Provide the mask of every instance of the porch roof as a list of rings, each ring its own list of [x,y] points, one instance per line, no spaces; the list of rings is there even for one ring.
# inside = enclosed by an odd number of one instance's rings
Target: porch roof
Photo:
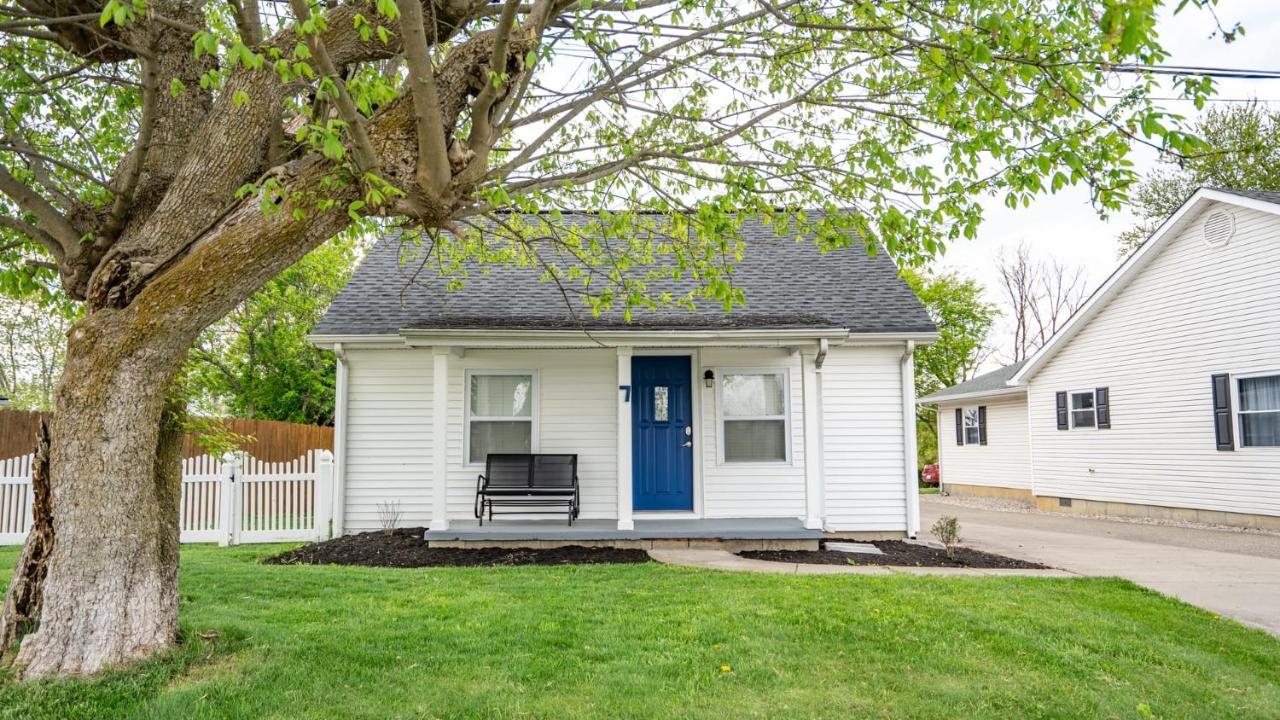
[[[719,303],[703,300],[694,308],[638,309],[628,322],[617,309],[595,317],[585,305],[553,283],[541,281],[536,268],[467,266],[463,288],[449,290],[449,279],[403,255],[401,238],[393,234],[380,239],[315,330],[314,337],[387,337],[419,330],[504,330],[535,331],[560,330],[629,332],[838,328],[856,334],[933,333],[936,329],[918,299],[901,279],[887,252],[868,254],[860,241],[847,249],[824,252],[815,242],[776,237],[773,229],[755,221],[743,227],[744,259],[735,263],[730,282],[745,293],[746,303],[727,314]],[[650,282],[651,289],[671,291],[678,296],[691,287],[687,281]],[[566,213],[566,222],[575,222],[574,216]]]

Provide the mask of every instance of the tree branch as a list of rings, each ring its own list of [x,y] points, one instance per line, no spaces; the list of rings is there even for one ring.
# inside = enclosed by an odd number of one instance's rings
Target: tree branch
[[[429,54],[421,5],[417,0],[396,0],[400,14],[400,33],[409,76],[410,93],[414,111],[417,145],[415,180],[419,190],[431,197],[438,197],[451,181],[451,171],[448,159],[444,124],[434,70]]]
[[[140,58],[142,91],[142,113],[139,123],[139,130],[128,172],[122,184],[118,189],[108,217],[100,234],[113,242],[125,225],[125,219],[131,207],[134,196],[151,144],[152,134],[156,124],[158,83],[155,61],[144,57]]]
[[[323,75],[333,83],[337,91],[335,103],[353,141],[353,154],[359,173],[376,172],[379,164],[365,128],[364,121],[351,97],[344,81],[338,72],[324,42],[319,33],[305,34],[305,40]],[[297,31],[301,36],[301,24],[312,15],[307,0],[289,0],[298,26]]]
[[[42,229],[55,239],[58,250],[64,256],[74,250],[79,243],[81,234],[66,217],[61,214],[55,207],[12,175],[8,168],[0,163],[0,191],[9,196],[21,209],[36,216]]]

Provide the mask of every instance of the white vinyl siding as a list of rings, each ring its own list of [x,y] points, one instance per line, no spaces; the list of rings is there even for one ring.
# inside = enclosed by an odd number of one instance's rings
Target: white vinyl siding
[[[956,407],[977,407],[942,403],[939,407],[939,461],[942,483],[1024,489],[1031,489],[1031,454],[1028,435],[1026,400],[1022,395],[1011,397],[995,397],[977,402],[986,408],[987,445],[967,444],[962,446],[956,445],[955,412]]]
[[[492,350],[468,349],[462,358],[450,356],[448,449],[449,457],[449,517],[457,519],[472,519],[477,475],[483,471],[483,464],[464,463],[465,439],[464,404],[468,371],[535,374],[533,406],[535,413],[533,444],[539,453],[577,453],[583,518],[616,518],[616,353],[607,349],[524,350]]]
[[[725,348],[693,349],[697,456],[694,474],[697,507],[704,518],[804,517],[806,513],[805,440],[801,355],[782,348]],[[617,517],[616,441],[619,392],[615,349],[473,349],[448,357],[447,500],[450,519],[471,520],[477,476],[483,465],[466,462],[469,377],[483,373],[532,375],[531,444],[538,452],[578,454],[583,518]],[[348,349],[349,374],[346,470],[346,531],[359,532],[378,529],[376,503],[398,500],[404,513],[401,526],[429,525],[432,514],[432,350],[426,349]],[[867,348],[832,348],[818,380],[824,406],[822,444],[826,446],[824,503],[830,530],[901,531],[905,529],[904,448],[900,378],[901,346]],[[784,397],[786,460],[721,463],[717,392],[702,383],[702,373],[710,367],[720,379],[722,371],[779,373],[786,384]]]
[[[1202,239],[1200,218],[1193,218],[1145,267],[1030,380],[1029,397],[1036,495],[1259,514],[1280,515],[1280,448],[1240,448],[1239,425],[1235,427],[1236,451],[1215,450],[1211,375],[1229,372],[1234,378],[1275,371],[1280,364],[1280,293],[1275,293],[1275,278],[1280,277],[1280,217],[1244,208],[1214,204],[1207,211],[1225,209],[1236,216],[1236,234],[1225,247],[1209,248]],[[1093,432],[1061,432],[1056,429],[1054,392],[1108,386],[1112,429]]]
[[[432,358],[430,350],[403,349],[348,351],[348,388],[345,469],[345,531],[353,533],[379,529],[377,503],[397,500],[402,514],[401,526],[427,526],[431,517],[432,427],[431,407],[432,385]]]
[[[820,375],[823,409],[822,426],[824,500],[827,529],[834,531],[906,531],[906,506],[903,402],[900,361],[904,350],[902,346],[878,347],[837,347],[830,350]]]
[[[700,447],[703,515],[709,517],[801,517],[805,514],[805,491],[803,429],[803,394],[801,386],[800,356],[780,349],[721,348],[704,348],[700,354],[701,367],[695,369],[695,386],[700,393],[701,417]],[[790,390],[785,394],[791,429],[788,439],[790,458],[784,461],[746,462],[720,462],[717,391],[706,388],[702,380],[703,371],[709,368],[715,372],[718,386],[727,372],[748,372],[754,368],[762,372],[785,371]]]

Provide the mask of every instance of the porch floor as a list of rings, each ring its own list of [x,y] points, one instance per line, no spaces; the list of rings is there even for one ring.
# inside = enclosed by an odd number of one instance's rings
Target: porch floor
[[[820,540],[824,532],[805,528],[798,518],[636,519],[634,530],[618,530],[615,519],[582,519],[569,526],[562,520],[495,520],[482,526],[474,519],[451,521],[449,529],[444,531],[426,530],[426,541],[600,541],[657,540]]]

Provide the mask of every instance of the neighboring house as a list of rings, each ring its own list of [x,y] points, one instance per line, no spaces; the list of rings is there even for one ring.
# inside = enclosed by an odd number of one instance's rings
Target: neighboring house
[[[1246,526],[1280,527],[1280,193],[1200,189],[1134,252],[1050,341],[1000,383],[962,393],[956,386],[920,400],[939,403],[943,410],[939,424],[943,482],[959,491],[1002,492],[991,488],[1027,491],[1041,507],[1094,513],[1165,517]],[[970,422],[971,411],[983,406],[989,427],[977,429],[987,445],[972,446],[954,424]],[[1025,483],[1010,478],[1004,468],[1013,456],[1030,458],[1031,470]],[[998,465],[985,466],[982,456],[1007,440]],[[1016,429],[999,427],[1022,406],[1026,425]]]
[[[813,243],[778,238],[766,227],[751,224],[745,230],[746,253],[733,272],[733,283],[745,291],[746,304],[729,314],[712,302],[695,309],[638,310],[629,324],[616,311],[597,317],[569,305],[559,289],[528,268],[473,269],[463,289],[448,290],[446,279],[401,260],[397,237],[380,240],[331,307],[311,339],[338,355],[336,446],[338,533],[379,528],[379,503],[398,502],[403,526],[429,525],[428,539],[537,538],[542,531],[584,539],[679,537],[817,538],[826,533],[914,536],[918,531],[912,349],[937,337],[932,322],[884,252],[870,256],[860,248],[824,253]],[[560,519],[531,524],[503,518],[478,529],[473,512],[477,479],[490,452],[577,453],[582,517],[571,532]]]
[[[1023,365],[1018,363],[974,378],[920,399],[920,403],[936,403],[938,407],[938,452],[942,486],[948,493],[1004,497],[1030,501],[1033,497],[1030,447],[1027,416],[1026,388],[1008,385],[1008,381]]]

